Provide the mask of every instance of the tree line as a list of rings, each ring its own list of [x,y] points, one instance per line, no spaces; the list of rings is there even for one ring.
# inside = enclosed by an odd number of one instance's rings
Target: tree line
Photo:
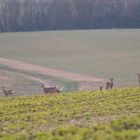
[[[110,28],[140,28],[140,0],[0,0],[0,32],[23,31],[27,31],[48,30],[71,29],[87,29]]]

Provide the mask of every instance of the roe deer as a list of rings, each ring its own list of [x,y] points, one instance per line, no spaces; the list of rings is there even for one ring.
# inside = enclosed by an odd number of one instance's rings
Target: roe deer
[[[114,85],[113,82],[114,79],[112,78],[110,78],[110,82],[106,82],[106,89],[110,89],[108,88],[112,89]]]
[[[11,95],[9,96],[13,95],[13,90],[6,90],[4,86],[3,88],[2,86],[3,92],[5,95],[6,96]]]
[[[40,86],[42,87],[45,94],[52,93],[50,94],[56,93],[60,93],[60,90],[55,87],[45,87],[45,85],[43,84]]]

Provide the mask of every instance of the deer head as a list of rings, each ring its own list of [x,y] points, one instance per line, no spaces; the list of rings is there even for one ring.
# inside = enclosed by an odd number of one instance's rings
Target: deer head
[[[45,86],[43,82],[41,85],[41,88],[45,88]]]

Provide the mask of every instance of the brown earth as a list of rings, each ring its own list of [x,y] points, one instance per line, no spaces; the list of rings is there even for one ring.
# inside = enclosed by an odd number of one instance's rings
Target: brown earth
[[[4,58],[0,58],[0,64],[2,64],[15,69],[19,70],[23,70],[32,72],[36,72],[42,74],[51,76],[55,77],[59,77],[75,81],[80,82],[80,81],[97,82],[102,82],[106,80],[102,78],[92,77],[94,76],[85,75],[77,73],[74,73],[62,70],[51,69],[46,67],[39,66],[32,64],[27,63],[15,60],[8,59]],[[33,80],[36,80],[42,82],[42,80],[41,79],[37,79],[32,77],[27,77],[30,78]]]
[[[14,83],[15,79],[15,78],[10,76],[9,74],[2,70],[0,70],[0,85],[4,86],[5,85],[7,85],[7,87],[12,87]],[[1,89],[1,86],[0,87]]]

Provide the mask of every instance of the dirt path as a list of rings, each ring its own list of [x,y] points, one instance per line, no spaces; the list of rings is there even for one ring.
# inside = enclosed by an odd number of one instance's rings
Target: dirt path
[[[33,64],[25,63],[20,61],[3,58],[0,58],[0,64],[6,65],[10,67],[15,69],[35,72],[42,74],[43,74],[55,77],[59,77],[72,80],[75,81],[85,81],[100,82],[104,81],[104,79],[102,78],[93,77],[88,75],[83,75],[78,73],[74,73],[66,71],[61,70],[51,69],[46,67],[38,66]]]
[[[21,74],[19,75],[29,79],[40,83],[44,83],[45,81],[41,79],[31,76],[28,76],[24,74]]]

